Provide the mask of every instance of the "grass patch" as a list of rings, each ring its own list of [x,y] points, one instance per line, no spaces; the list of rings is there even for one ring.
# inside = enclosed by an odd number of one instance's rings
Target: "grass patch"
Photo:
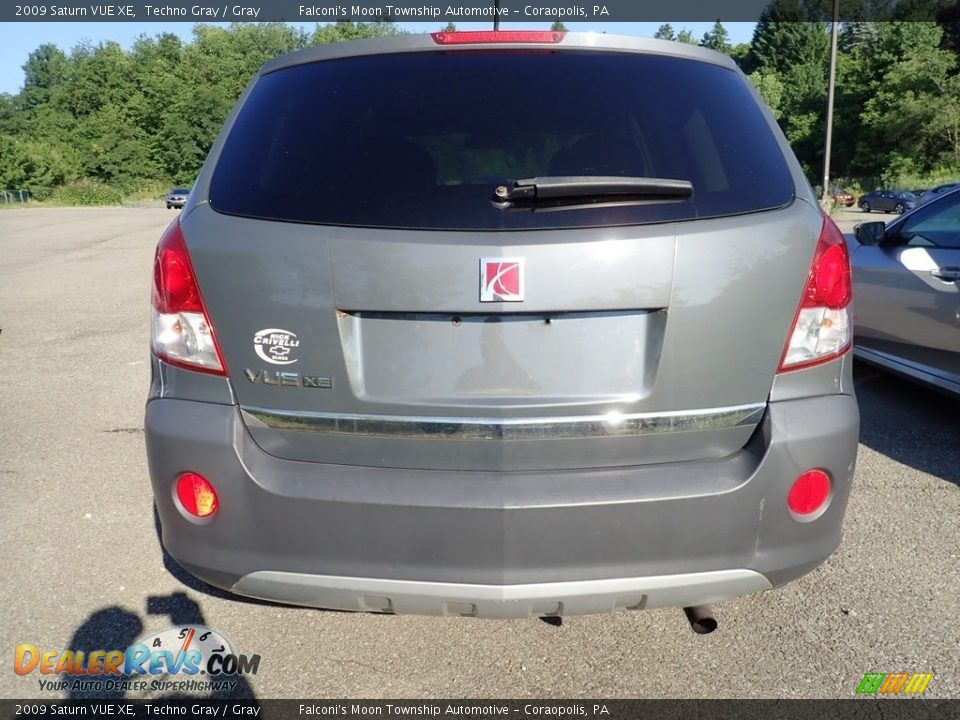
[[[106,185],[90,181],[80,181],[57,188],[52,194],[50,204],[68,206],[117,206],[122,204],[124,196],[120,190]]]

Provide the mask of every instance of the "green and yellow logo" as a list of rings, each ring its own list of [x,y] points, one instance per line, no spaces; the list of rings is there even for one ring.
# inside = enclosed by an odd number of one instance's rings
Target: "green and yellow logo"
[[[856,694],[873,694],[894,695],[905,694],[918,695],[924,692],[933,677],[933,673],[918,673],[899,672],[895,673],[866,673],[856,689]]]

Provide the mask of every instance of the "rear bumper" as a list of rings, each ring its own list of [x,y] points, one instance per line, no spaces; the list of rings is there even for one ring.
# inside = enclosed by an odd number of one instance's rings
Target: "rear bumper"
[[[610,609],[689,605],[713,602],[787,583],[816,567],[837,548],[855,461],[859,420],[854,397],[836,395],[771,403],[758,430],[744,449],[723,459],[592,470],[508,473],[404,470],[309,463],[276,458],[263,452],[246,432],[236,407],[170,399],[150,400],[145,416],[150,472],[166,548],[175,559],[200,578],[237,593],[289,603],[340,609],[498,617],[602,612]],[[785,508],[786,495],[793,478],[809,467],[827,468],[834,480],[828,509],[813,522],[796,522]],[[221,507],[212,521],[202,525],[185,519],[173,501],[173,479],[186,469],[202,473],[216,485]]]
[[[434,615],[447,615],[504,618],[602,613],[613,610],[696,605],[767,589],[772,586],[764,576],[754,571],[741,569],[672,575],[512,585],[483,585],[315,575],[266,571],[255,572],[241,578],[231,589],[240,594],[281,601],[292,604],[352,610]]]

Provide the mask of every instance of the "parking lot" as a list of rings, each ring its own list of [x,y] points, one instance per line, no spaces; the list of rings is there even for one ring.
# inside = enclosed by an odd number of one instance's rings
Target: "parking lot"
[[[852,232],[854,226],[858,223],[865,222],[880,221],[889,222],[898,216],[894,214],[874,211],[866,213],[854,206],[855,207],[839,207],[834,209],[833,214],[834,219],[842,230],[847,233]]]
[[[337,613],[252,602],[230,596],[194,580],[163,555],[155,527],[143,445],[142,416],[148,381],[149,290],[154,243],[175,212],[157,208],[50,209],[0,210],[0,552],[4,582],[0,584],[0,646],[9,663],[15,645],[28,642],[50,650],[123,648],[149,631],[180,623],[201,623],[221,631],[242,652],[262,655],[259,672],[236,690],[246,697],[851,697],[864,672],[934,672],[927,697],[960,697],[960,626],[956,623],[960,590],[960,404],[867,367],[856,369],[863,428],[857,473],[840,550],[821,568],[786,588],[718,605],[719,630],[710,636],[693,635],[680,609],[566,618],[559,626],[536,619],[507,621]],[[39,688],[37,675],[16,676],[8,663],[0,673],[0,697],[62,697]],[[857,220],[887,218],[850,211],[840,218],[845,231]]]

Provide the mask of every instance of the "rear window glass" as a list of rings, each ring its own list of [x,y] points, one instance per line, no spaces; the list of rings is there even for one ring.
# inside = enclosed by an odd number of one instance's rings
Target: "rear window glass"
[[[744,81],[731,70],[706,63],[663,56],[607,52],[489,50],[392,54],[327,60],[283,69],[259,78],[236,119],[215,168],[210,189],[210,204],[221,213],[297,222],[376,227],[473,230],[532,229],[640,224],[732,215],[785,206],[794,196],[793,182],[781,150]],[[690,180],[694,189],[692,198],[624,203],[601,201],[569,207],[507,207],[494,202],[494,188],[518,179],[569,175],[635,176]]]

